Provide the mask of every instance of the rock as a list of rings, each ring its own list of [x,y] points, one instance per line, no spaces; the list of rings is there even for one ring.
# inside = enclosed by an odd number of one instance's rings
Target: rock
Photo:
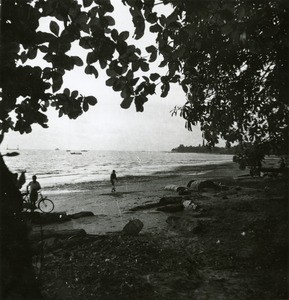
[[[176,185],[168,185],[167,187],[166,185],[164,189],[166,190],[173,191],[177,191],[178,186]]]
[[[190,190],[195,191],[200,191],[205,189],[209,189],[220,190],[221,188],[216,184],[212,181],[208,180],[191,180],[187,185]]]
[[[90,216],[94,216],[94,213],[90,211],[84,211],[76,213],[69,215],[69,217],[71,217],[72,219],[76,219]]]
[[[177,187],[176,191],[180,193],[181,192],[188,189],[186,188],[188,187],[182,186],[178,186],[180,187]]]
[[[132,219],[134,220],[130,220],[124,227],[122,231],[123,234],[126,235],[133,236],[137,236],[142,229],[144,225],[139,219]]]
[[[162,206],[157,208],[157,211],[170,212],[176,212],[184,210],[184,206],[181,204],[169,204],[171,205]]]
[[[182,203],[182,205],[185,207],[183,208],[195,210],[199,209],[199,205],[195,204],[192,200],[183,200]]]
[[[191,191],[187,189],[183,189],[178,192],[179,194],[179,195],[183,196],[184,195],[190,195],[191,193]]]

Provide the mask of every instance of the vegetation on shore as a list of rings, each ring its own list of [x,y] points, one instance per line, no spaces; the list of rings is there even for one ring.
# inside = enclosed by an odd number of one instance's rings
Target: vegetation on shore
[[[194,125],[199,125],[209,146],[215,145],[221,137],[229,145],[234,142],[251,142],[257,152],[258,160],[268,152],[281,153],[288,152],[288,0],[256,1],[210,1],[166,0],[159,2],[152,0],[122,0],[129,9],[135,30],[132,37],[128,31],[119,31],[111,14],[115,7],[107,0],[60,0],[3,0],[1,4],[1,53],[2,57],[0,117],[0,144],[6,133],[12,130],[22,133],[31,133],[33,124],[38,124],[44,128],[48,127],[48,108],[53,107],[58,111],[59,117],[65,115],[74,120],[98,102],[95,95],[83,95],[78,91],[65,88],[64,78],[66,73],[77,67],[83,67],[85,74],[98,78],[100,69],[105,70],[107,75],[106,85],[120,94],[122,108],[127,109],[134,103],[137,111],[142,112],[149,97],[160,90],[160,97],[167,97],[172,84],[178,83],[182,88],[187,99],[183,107],[176,107],[172,113],[179,114],[187,121],[186,126],[190,131]],[[21,195],[1,156],[0,163],[1,185],[0,193],[1,203],[1,267],[5,267],[1,277],[3,298],[41,298],[31,270],[31,254],[27,240],[28,224],[21,216]],[[137,40],[145,36],[146,28],[156,35],[156,39],[142,51],[129,42],[129,38]],[[150,71],[150,67],[158,58],[162,61],[158,67],[165,68],[163,75]],[[70,53],[75,43],[87,53],[84,58]],[[160,4],[169,9],[170,13],[165,15],[157,9]],[[40,24],[45,19],[49,24],[48,28],[42,31]],[[41,63],[35,65],[36,59],[41,59]]]
[[[238,154],[240,151],[240,146],[233,146],[229,148],[224,147],[220,147],[214,146],[216,147],[200,146],[202,145],[196,146],[185,146],[182,144],[181,143],[178,147],[174,148],[171,150],[172,152],[187,153],[203,153],[222,154]]]
[[[98,102],[95,95],[84,95],[80,92],[66,89],[64,80],[65,74],[75,68],[82,67],[86,75],[98,78],[100,69],[105,70],[107,77],[106,84],[119,94],[121,99],[121,107],[127,109],[134,103],[137,111],[142,111],[150,96],[159,92],[161,97],[166,97],[170,91],[172,84],[179,84],[183,89],[186,100],[183,106],[174,108],[173,114],[179,114],[187,121],[186,126],[191,131],[194,125],[199,125],[208,145],[214,146],[221,137],[228,145],[235,142],[244,143],[257,143],[263,152],[276,151],[288,151],[288,42],[288,0],[256,1],[174,1],[168,0],[158,3],[154,0],[147,1],[137,0],[123,0],[122,2],[129,10],[134,28],[133,34],[127,31],[119,31],[112,14],[115,8],[109,1],[95,0],[77,1],[73,0],[59,1],[4,0],[1,5],[3,56],[2,77],[1,84],[3,100],[0,105],[0,142],[5,133],[12,130],[28,134],[32,129],[31,125],[36,123],[45,128],[48,126],[47,109],[53,106],[58,112],[60,117],[66,115],[73,120]],[[139,49],[130,41],[142,39],[146,34],[146,28],[155,36],[145,49]],[[85,54],[81,57],[70,54],[74,44],[78,45]],[[157,72],[151,70],[158,59],[162,62],[158,65],[165,70]],[[43,30],[40,24],[45,20],[50,26]],[[34,66],[36,58],[44,63]]]

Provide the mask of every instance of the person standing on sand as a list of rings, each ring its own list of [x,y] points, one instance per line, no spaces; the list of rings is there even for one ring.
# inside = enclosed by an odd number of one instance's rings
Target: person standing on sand
[[[38,192],[41,188],[40,184],[39,183],[36,179],[37,179],[36,175],[34,175],[32,176],[32,180],[27,186],[27,193],[30,193],[30,202],[34,207],[36,202],[38,198]],[[29,190],[30,188],[30,192]]]
[[[110,180],[112,185],[112,191],[110,192],[115,192],[115,186],[117,179],[115,170],[113,170],[110,176]]]

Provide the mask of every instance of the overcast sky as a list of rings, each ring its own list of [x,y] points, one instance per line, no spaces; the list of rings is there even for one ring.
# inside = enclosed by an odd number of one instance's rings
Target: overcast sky
[[[105,86],[106,75],[101,73],[98,79],[83,73],[83,68],[77,68],[65,76],[65,83],[63,88],[67,87],[73,90],[79,90],[82,95],[93,95],[98,99],[98,103],[87,112],[82,115],[76,120],[71,120],[65,116],[60,119],[54,110],[49,111],[49,128],[45,129],[35,124],[31,133],[23,135],[13,132],[7,133],[0,148],[16,148],[18,145],[20,149],[52,149],[75,150],[79,149],[98,150],[134,150],[169,151],[180,144],[189,145],[195,145],[202,144],[202,138],[198,127],[191,132],[185,130],[185,120],[178,116],[172,117],[170,111],[177,105],[183,105],[187,99],[179,86],[172,86],[168,96],[164,98],[160,98],[160,93],[150,97],[144,108],[144,113],[137,112],[133,103],[130,109],[125,110],[120,107],[121,99],[120,94]],[[116,9],[114,14],[119,30],[132,30],[130,18],[120,1],[116,1]],[[149,35],[145,41],[138,42],[137,47],[144,47],[151,43],[151,38]],[[82,55],[76,47],[73,54]],[[42,64],[39,60],[35,63]]]

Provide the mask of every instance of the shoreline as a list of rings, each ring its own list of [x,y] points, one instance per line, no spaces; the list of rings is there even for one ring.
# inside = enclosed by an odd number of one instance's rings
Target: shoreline
[[[235,183],[233,177],[249,172],[240,171],[235,163],[231,162],[216,165],[188,166],[179,167],[177,170],[153,176],[133,176],[120,179],[116,187],[116,193],[111,193],[111,186],[109,181],[98,182],[94,181],[58,186],[51,190],[50,194],[43,191],[43,195],[48,196],[55,204],[55,212],[64,212],[71,214],[85,211],[89,211],[93,212],[94,216],[83,218],[62,223],[45,225],[46,229],[66,230],[73,229],[83,229],[89,234],[105,234],[120,231],[132,219],[140,219],[144,224],[143,233],[154,233],[161,232],[167,228],[166,220],[168,216],[168,213],[152,210],[146,210],[134,212],[130,211],[132,207],[158,202],[162,197],[171,196],[179,196],[175,191],[164,190],[166,186],[170,185],[187,186],[188,182],[194,179],[217,181],[222,178],[227,182]]]
[[[203,163],[192,165],[178,166],[168,170],[164,171],[157,171],[151,174],[145,175],[130,175],[118,176],[119,182],[132,181],[147,181],[155,179],[155,180],[173,177],[183,176],[187,176],[206,177],[206,173],[210,172],[211,173],[215,172],[216,170],[233,168],[235,170],[236,163],[232,162],[217,162],[212,164]],[[108,174],[107,179],[101,180],[96,180],[82,181],[70,183],[59,184],[51,186],[43,186],[43,190],[47,189],[49,191],[57,191],[63,189],[67,190],[69,188],[76,186],[81,190],[86,189],[90,189],[93,185],[101,187],[106,186],[110,186],[109,176]]]

